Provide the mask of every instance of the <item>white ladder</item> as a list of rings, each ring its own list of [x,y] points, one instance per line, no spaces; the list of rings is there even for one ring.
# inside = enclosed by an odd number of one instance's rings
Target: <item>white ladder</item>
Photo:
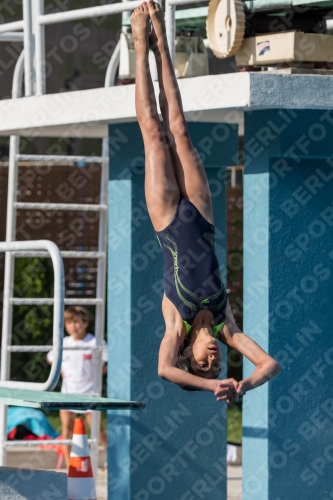
[[[61,251],[62,258],[88,258],[97,260],[96,298],[65,298],[65,304],[90,305],[95,305],[95,329],[96,345],[94,349],[94,393],[100,396],[102,377],[102,348],[104,333],[106,270],[107,202],[108,164],[108,139],[103,139],[101,156],[75,156],[23,155],[19,154],[20,136],[11,136],[10,142],[8,186],[6,236],[6,242],[15,242],[16,220],[16,209],[62,210],[81,211],[100,211],[99,223],[98,246],[97,251]],[[100,191],[100,204],[46,203],[21,203],[16,201],[16,195],[18,187],[18,161],[43,162],[68,162],[67,166],[76,167],[75,163],[80,162],[99,163],[101,168]],[[18,252],[6,252],[5,261],[4,287],[7,292],[4,297],[3,310],[1,362],[1,381],[8,381],[10,376],[10,358],[11,352],[41,352],[50,350],[50,346],[11,346],[13,309],[13,305],[25,304],[52,305],[55,299],[50,298],[13,298],[14,280],[14,261],[16,256],[23,257],[47,257],[49,253],[40,251],[20,251]],[[100,426],[100,412],[93,412],[91,435],[91,451],[93,466],[96,472],[98,461],[98,442]],[[6,447],[11,446],[11,442],[7,441],[6,434],[6,407],[2,406],[0,416],[0,465],[5,465],[6,457]]]
[[[102,370],[102,347],[104,334],[106,270],[107,200],[108,170],[108,139],[104,138],[102,142],[102,153],[100,157],[88,156],[19,155],[20,136],[10,136],[6,229],[6,243],[14,242],[16,237],[16,210],[21,209],[99,211],[100,215],[99,221],[98,247],[97,252],[76,251],[67,251],[61,252],[62,258],[89,258],[97,260],[96,299],[71,299],[65,298],[65,304],[95,305],[95,328],[96,346],[94,350],[94,393],[99,396],[101,392]],[[46,161],[59,162],[66,161],[68,166],[78,162],[92,162],[100,164],[101,169],[100,186],[100,199],[99,204],[77,204],[21,203],[17,202],[18,174],[18,161],[33,161],[37,162]],[[10,377],[10,360],[11,352],[43,352],[51,348],[42,346],[11,346],[12,331],[13,305],[22,304],[53,304],[54,299],[42,298],[13,298],[15,256],[35,256],[43,257],[48,256],[48,252],[5,252],[4,291],[2,331],[1,363],[0,382],[8,381]],[[0,405],[0,466],[6,465],[6,448],[12,444],[7,438],[6,432],[7,422],[7,409],[6,405]],[[98,442],[100,426],[100,412],[94,412],[93,416],[91,434],[91,455],[95,478],[98,464]],[[24,58],[24,51],[22,51],[14,71],[12,97],[17,98],[21,97]]]

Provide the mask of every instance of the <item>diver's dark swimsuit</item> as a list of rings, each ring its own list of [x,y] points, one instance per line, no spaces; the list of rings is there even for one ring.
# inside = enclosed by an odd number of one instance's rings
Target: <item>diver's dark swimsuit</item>
[[[226,317],[227,294],[221,279],[219,266],[214,247],[215,227],[206,220],[188,199],[182,198],[179,202],[174,220],[163,230],[155,233],[163,250],[164,262],[164,290],[166,295],[175,305],[183,320],[188,334],[196,314],[203,309],[207,309],[212,312],[214,319],[214,338],[218,333],[224,324]]]

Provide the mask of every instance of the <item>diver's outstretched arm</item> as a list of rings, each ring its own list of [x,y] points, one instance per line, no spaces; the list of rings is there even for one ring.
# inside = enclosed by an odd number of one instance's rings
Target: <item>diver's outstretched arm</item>
[[[228,300],[225,325],[219,334],[219,340],[238,351],[251,361],[255,365],[255,369],[251,375],[239,382],[237,389],[238,398],[242,397],[246,392],[263,384],[277,375],[280,371],[279,364],[253,340],[239,329],[234,320],[230,305]]]

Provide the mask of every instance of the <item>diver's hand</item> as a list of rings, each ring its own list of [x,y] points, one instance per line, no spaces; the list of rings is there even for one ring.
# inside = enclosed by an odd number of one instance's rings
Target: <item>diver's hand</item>
[[[238,383],[234,378],[230,378],[223,380],[214,380],[214,391],[214,395],[217,396],[217,401],[225,400],[229,403],[234,402],[237,394],[236,392]]]
[[[245,382],[241,381],[237,383],[236,393],[236,397],[235,402],[240,401],[242,398],[246,393],[246,386]]]

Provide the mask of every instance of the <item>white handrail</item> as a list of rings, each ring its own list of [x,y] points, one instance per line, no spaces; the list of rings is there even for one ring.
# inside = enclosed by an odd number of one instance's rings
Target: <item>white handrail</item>
[[[45,29],[44,25],[40,24],[39,19],[43,16],[44,12],[44,0],[34,0],[34,17],[33,21],[34,23],[35,45],[35,61],[36,83],[36,95],[41,95],[45,93],[46,89],[45,62]]]
[[[172,63],[174,66],[175,56],[175,6],[171,4],[168,0],[165,0],[165,14],[166,32],[168,45]]]
[[[25,80],[25,96],[27,97],[33,95],[34,91],[34,78],[33,61],[34,43],[32,29],[32,19],[31,0],[23,0],[23,11],[24,33],[24,47],[25,59],[24,64],[25,68],[24,72]]]
[[[141,4],[143,0],[130,0],[111,4],[85,8],[49,14],[44,14],[44,0],[23,0],[23,20],[0,25],[0,40],[20,41],[24,38],[25,56],[25,96],[33,95],[34,91],[34,80],[36,76],[36,95],[40,95],[45,94],[46,90],[45,61],[45,26],[59,23],[72,21],[128,12],[133,10]],[[195,0],[165,0],[166,33],[172,61],[174,65],[175,53],[175,13],[177,5],[185,5],[195,3]],[[115,52],[114,56],[110,62],[106,77],[106,86],[109,86],[108,82],[114,79],[115,70],[119,59],[119,50],[120,46],[116,46]],[[35,54],[35,73],[33,66],[33,54]],[[24,33],[13,33],[13,32],[24,29]],[[152,79],[157,79],[156,74]],[[159,4],[161,0],[156,0]]]
[[[143,0],[135,0],[87,8],[49,14],[44,14],[44,0],[34,0],[35,13],[34,26],[35,30],[36,82],[36,94],[40,95],[44,94],[46,90],[45,73],[45,42],[44,29],[45,25],[56,24],[61,22],[72,21],[89,18],[99,17],[105,15],[111,15],[133,10],[141,4]]]
[[[39,15],[37,19],[37,23],[41,25],[45,25],[56,24],[61,22],[70,21],[89,18],[100,17],[100,16],[116,14],[135,9],[137,7],[142,3],[142,0],[132,0],[127,2],[117,3],[99,6],[79,9],[62,12],[53,13],[51,14]]]
[[[24,40],[24,34],[20,32],[5,32],[1,34],[0,35],[0,41],[3,42],[23,42]]]
[[[4,33],[8,32],[17,31],[23,30],[24,26],[24,21],[22,20],[18,21],[8,23],[4,23],[0,25],[0,33]]]
[[[15,252],[31,250],[48,250],[53,264],[54,272],[54,291],[53,314],[53,351],[54,355],[49,376],[46,382],[42,383],[0,380],[0,387],[18,388],[43,391],[49,391],[54,389],[59,379],[62,360],[63,334],[64,326],[64,272],[63,261],[58,246],[54,243],[48,240],[36,240],[38,241],[6,242],[0,242],[0,252]],[[3,292],[8,294],[8,289]]]

